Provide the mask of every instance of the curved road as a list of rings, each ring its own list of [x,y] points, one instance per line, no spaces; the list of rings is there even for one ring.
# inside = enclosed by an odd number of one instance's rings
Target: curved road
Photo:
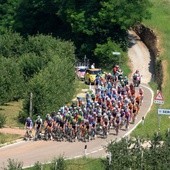
[[[22,141],[2,147],[0,149],[0,169],[6,165],[7,161],[9,158],[23,162],[25,168],[26,167],[32,165],[38,161],[41,162],[46,162],[50,161],[55,157],[62,155],[66,158],[75,158],[80,157],[85,154],[84,153],[84,148],[86,144],[87,146],[87,151],[86,155],[95,157],[99,157],[106,156],[106,153],[104,149],[104,145],[105,147],[109,141],[117,139],[118,140],[122,137],[123,137],[129,134],[141,121],[143,116],[146,116],[147,112],[149,111],[153,101],[153,93],[152,91],[147,84],[150,81],[148,77],[149,73],[148,69],[147,69],[142,73],[145,78],[146,75],[146,80],[142,81],[146,84],[142,84],[144,91],[144,101],[141,107],[139,114],[135,123],[136,124],[131,124],[129,129],[130,130],[126,131],[122,129],[117,137],[112,129],[111,133],[107,139],[96,138],[95,140],[86,143],[80,142],[75,142],[71,143],[67,142],[45,141],[35,141],[37,142],[31,141]],[[131,56],[129,57],[133,57],[132,56],[133,51],[135,51],[135,56],[141,58],[141,52],[140,53],[141,48],[138,44],[137,39],[135,39],[135,43],[132,46],[129,50]],[[146,47],[142,51],[145,55],[148,52]],[[148,64],[145,60],[144,66]],[[136,36],[132,36],[130,37],[134,39],[135,37]]]

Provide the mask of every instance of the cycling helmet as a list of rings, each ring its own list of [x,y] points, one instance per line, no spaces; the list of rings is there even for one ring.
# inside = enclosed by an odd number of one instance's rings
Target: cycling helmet
[[[27,117],[27,120],[31,120],[31,118],[29,117]]]
[[[47,114],[46,117],[50,117],[50,114]]]
[[[38,114],[37,119],[40,119],[42,117],[39,115]]]

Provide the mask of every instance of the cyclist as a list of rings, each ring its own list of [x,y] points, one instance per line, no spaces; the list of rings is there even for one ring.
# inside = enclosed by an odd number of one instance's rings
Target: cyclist
[[[139,70],[136,70],[134,74],[133,75],[133,80],[134,84],[136,81],[138,84],[138,86],[141,82],[141,76],[139,72]]]
[[[116,115],[115,121],[114,119],[114,123],[116,134],[117,135],[118,135],[121,122],[120,116],[119,113]]]
[[[32,135],[33,123],[32,119],[29,117],[28,116],[25,122],[25,127],[26,131],[25,135],[25,139],[28,140],[32,138]]]
[[[38,140],[36,139],[40,137],[40,133],[42,129],[42,126],[43,122],[42,118],[38,115],[36,120],[35,123],[35,127],[34,127],[36,132],[35,133],[35,140]]]
[[[137,69],[133,75],[134,78],[140,77],[139,69],[138,71]]]
[[[140,102],[140,106],[143,102],[144,92],[142,88],[140,86],[139,90]]]
[[[45,126],[45,132],[47,136],[47,138],[51,139],[52,140],[53,139],[52,135],[53,125],[53,120],[50,115],[51,114],[47,114],[46,117],[44,124]]]

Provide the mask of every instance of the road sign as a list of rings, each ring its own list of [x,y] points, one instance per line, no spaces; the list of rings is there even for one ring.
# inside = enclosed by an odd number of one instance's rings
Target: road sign
[[[158,114],[161,115],[170,115],[170,109],[158,109]]]
[[[159,104],[164,104],[164,100],[161,92],[159,91],[154,99],[154,103]]]

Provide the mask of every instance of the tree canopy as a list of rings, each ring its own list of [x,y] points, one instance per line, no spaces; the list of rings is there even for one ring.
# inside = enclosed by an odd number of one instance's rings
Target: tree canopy
[[[151,4],[149,0],[100,0],[102,1],[94,0],[2,0],[0,6],[0,52],[1,68],[0,83],[1,85],[0,104],[11,100],[16,96],[24,96],[25,100],[25,104],[24,108],[28,111],[28,96],[31,91],[36,94],[34,100],[35,104],[34,112],[45,112],[48,110],[54,109],[60,106],[61,102],[65,102],[70,99],[74,91],[74,70],[75,56],[82,59],[86,55],[90,60],[100,66],[111,64],[118,61],[118,57],[111,54],[114,50],[121,52],[121,63],[126,62],[127,58],[125,55],[128,45],[128,37],[127,30],[139,22],[150,17],[149,8]],[[61,91],[68,88],[65,98],[63,98]],[[5,95],[4,91],[8,92]]]
[[[96,44],[102,44],[107,43],[107,39],[110,37],[112,41],[117,42],[124,51],[127,47],[127,30],[135,24],[141,21],[150,17],[149,8],[151,4],[149,0],[138,0],[134,1],[130,0],[104,0],[100,1],[96,0],[77,0],[35,0],[18,0],[19,4],[16,9],[15,22],[14,20],[13,29],[18,31],[24,35],[31,35],[39,33],[47,34],[51,34],[68,40],[69,39],[73,41],[76,46],[76,53],[79,58],[84,57],[85,54],[95,61],[98,56],[94,57],[95,56],[94,51],[96,47]]]
[[[52,109],[56,109],[60,107],[65,103],[69,102],[74,94],[75,86],[75,71],[74,67],[75,61],[75,48],[72,42],[57,39],[49,35],[42,35],[28,36],[27,38],[23,38],[19,33],[13,33],[10,31],[1,35],[0,36],[0,54],[1,52],[0,61],[0,104],[3,104],[12,100],[21,98],[24,99],[24,114],[29,112],[29,101],[30,93],[33,92],[33,106],[34,114],[40,113],[44,114]],[[63,90],[64,92],[64,98],[63,95]]]

